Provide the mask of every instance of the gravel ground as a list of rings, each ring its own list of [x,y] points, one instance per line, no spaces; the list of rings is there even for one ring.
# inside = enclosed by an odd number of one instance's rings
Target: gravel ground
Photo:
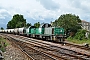
[[[3,54],[5,60],[27,60],[25,56],[24,54],[23,56],[23,54],[20,49],[19,49],[12,45],[8,45],[6,48],[6,50]]]

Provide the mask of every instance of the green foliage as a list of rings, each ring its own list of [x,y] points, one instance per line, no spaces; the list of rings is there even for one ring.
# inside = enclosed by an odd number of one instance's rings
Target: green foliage
[[[1,37],[0,38],[0,51],[1,49],[4,53],[5,49],[5,47],[9,44],[5,42],[7,41]]]
[[[85,36],[86,30],[81,30],[81,29],[75,34],[74,38],[80,40],[82,40],[86,38]]]
[[[33,25],[37,28],[41,27],[40,26],[40,22],[38,22]]]
[[[23,15],[15,14],[17,15],[14,15],[12,19],[10,19],[12,20],[8,22],[7,27],[8,29],[12,28],[16,28],[25,27],[26,25],[26,19],[24,19]]]
[[[66,39],[71,40],[74,38],[70,36]]]
[[[90,40],[90,31],[88,37]]]
[[[2,26],[0,29],[3,30],[5,29],[3,28]]]
[[[30,25],[31,27],[31,23],[27,23],[26,25],[27,29]]]
[[[5,52],[5,47],[1,47],[0,50],[3,52]]]
[[[90,44],[90,39],[85,39],[81,40],[73,39],[68,39],[68,41],[74,43],[78,44],[82,44],[86,43]]]
[[[66,34],[70,32],[77,32],[78,29],[81,29],[81,24],[78,24],[82,22],[81,21],[79,17],[79,16],[74,15],[70,14],[65,14],[61,15],[56,21],[55,19],[55,23],[54,21],[52,25],[54,26],[61,27],[63,27],[65,29],[66,33]]]

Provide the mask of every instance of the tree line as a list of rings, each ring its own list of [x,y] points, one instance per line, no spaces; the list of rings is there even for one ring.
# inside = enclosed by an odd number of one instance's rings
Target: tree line
[[[57,19],[51,23],[53,25],[51,26],[57,27],[61,27],[65,29],[65,33],[67,36],[71,36],[71,37],[75,36],[76,33],[79,34],[77,33],[81,28],[82,30],[81,25],[81,18],[80,20],[79,16],[77,16],[74,14],[64,14],[62,15]],[[7,27],[7,29],[19,28],[24,27],[28,27],[33,25],[31,24],[32,23],[27,23],[26,20],[23,16],[24,15],[15,14],[12,19],[8,22]],[[35,26],[38,28],[39,26],[40,28],[40,22],[36,22],[34,25]],[[85,34],[85,33],[84,32],[84,34]]]

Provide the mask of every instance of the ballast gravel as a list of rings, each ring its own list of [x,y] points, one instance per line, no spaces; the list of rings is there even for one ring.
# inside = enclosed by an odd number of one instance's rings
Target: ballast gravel
[[[20,49],[12,45],[8,45],[6,48],[6,50],[3,54],[4,58],[4,60],[27,60],[27,58],[26,57]]]

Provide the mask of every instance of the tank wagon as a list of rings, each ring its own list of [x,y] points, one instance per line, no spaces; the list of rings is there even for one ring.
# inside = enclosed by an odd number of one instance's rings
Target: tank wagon
[[[7,33],[7,29],[5,30],[2,31],[6,33]]]
[[[10,29],[10,33],[13,34],[14,33],[14,29]]]
[[[0,30],[0,33],[2,33],[2,30]]]
[[[13,31],[14,34],[20,35],[24,35],[24,32],[26,28],[24,27],[20,28],[15,28]]]
[[[19,33],[18,29],[20,28],[15,28],[13,32],[15,34],[19,34]]]
[[[9,31],[12,29],[7,29],[7,33],[10,33],[8,34],[12,33]]]
[[[24,30],[27,28],[23,27],[22,28],[18,28],[18,34],[20,35],[24,35]]]

